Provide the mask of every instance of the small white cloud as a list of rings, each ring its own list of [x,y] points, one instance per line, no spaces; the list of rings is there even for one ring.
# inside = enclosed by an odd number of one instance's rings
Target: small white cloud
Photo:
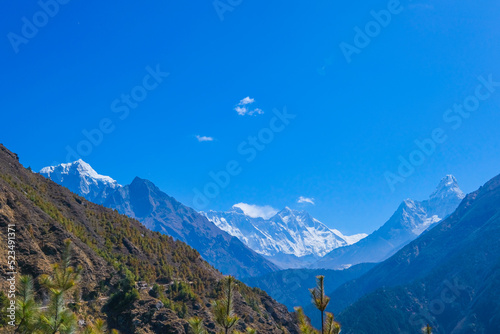
[[[214,141],[214,138],[213,137],[205,136],[196,135],[196,139],[200,142],[209,142]]]
[[[241,209],[245,214],[246,215],[252,218],[258,218],[269,219],[277,214],[279,211],[268,205],[264,206],[253,205],[244,203],[239,203],[232,206]]]
[[[257,115],[255,114],[259,115],[264,114],[263,110],[259,108],[255,108],[255,109],[249,112],[249,115]]]
[[[236,106],[234,110],[238,112],[237,113],[241,116],[243,116],[247,114],[248,113],[248,109],[245,107]]]
[[[315,205],[315,199],[313,198],[309,198],[302,196],[300,196],[297,202],[298,203],[302,204],[304,203],[308,203],[312,205]]]
[[[238,115],[243,116],[247,115],[252,116],[257,115],[264,114],[263,110],[259,108],[248,108],[248,106],[254,103],[255,99],[248,96],[247,96],[238,103],[234,109],[238,114]]]
[[[245,97],[244,99],[240,100],[239,104],[237,105],[244,105],[251,104],[255,102],[255,99],[254,98],[250,98],[249,96]]]

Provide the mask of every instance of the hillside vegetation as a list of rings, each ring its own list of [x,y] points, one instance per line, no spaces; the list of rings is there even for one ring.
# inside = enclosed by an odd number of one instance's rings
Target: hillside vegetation
[[[199,253],[185,244],[168,236],[148,230],[140,223],[113,210],[91,203],[49,180],[24,168],[19,162],[17,156],[0,144],[0,243],[6,245],[8,224],[14,224],[16,229],[16,258],[19,274],[27,274],[37,278],[52,271],[52,264],[60,262],[65,239],[72,240],[74,265],[82,267],[81,290],[82,309],[79,313],[80,321],[90,316],[106,320],[111,328],[116,328],[122,333],[187,333],[189,328],[188,319],[192,317],[200,317],[210,331],[216,331],[216,326],[211,311],[213,301],[221,297],[223,276],[200,257]],[[238,324],[240,331],[250,327],[264,333],[298,333],[294,315],[259,289],[252,289],[238,281],[235,296],[235,311],[242,316]],[[1,256],[0,267],[3,273],[8,271],[6,257]],[[2,291],[7,291],[7,284],[4,279],[1,283]]]

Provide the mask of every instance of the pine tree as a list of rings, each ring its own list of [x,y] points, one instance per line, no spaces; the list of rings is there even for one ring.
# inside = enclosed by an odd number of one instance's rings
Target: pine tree
[[[228,334],[230,331],[236,324],[239,320],[238,316],[234,314],[233,306],[234,292],[235,279],[230,276],[226,280],[226,285],[224,289],[224,294],[223,298],[215,302],[214,309],[214,314],[216,323],[224,329],[224,333]]]
[[[324,276],[317,276],[317,286],[313,289],[309,289],[312,296],[312,301],[315,306],[321,313],[321,326],[322,324],[321,333],[324,334],[339,334],[341,329],[340,324],[336,322],[332,313],[326,313],[326,322],[324,318],[326,308],[330,302],[330,298],[325,295],[324,288]],[[298,321],[300,332],[303,334],[320,334],[314,327],[313,328],[307,320],[302,308],[298,306],[295,310],[297,314]]]
[[[67,308],[66,301],[67,296],[71,290],[78,282],[82,269],[81,267],[75,268],[71,267],[71,241],[65,240],[65,249],[63,253],[61,263],[53,265],[53,275],[42,275],[40,279],[40,284],[49,291],[50,299],[47,311],[43,313],[40,318],[40,327],[44,333],[50,334],[54,334],[58,333],[63,334],[71,334],[76,332],[77,324],[77,319],[74,313]]]
[[[16,333],[30,333],[34,332],[37,324],[38,314],[38,306],[35,300],[33,284],[33,279],[29,276],[21,276],[19,283],[19,288],[17,293],[16,304],[16,320],[17,322]]]
[[[240,319],[234,312],[234,293],[235,279],[230,276],[225,279],[224,286],[223,297],[214,303],[213,313],[215,318],[215,321],[219,326],[223,328],[223,333],[228,334]],[[202,318],[194,317],[188,321],[194,334],[207,334],[207,331],[203,325]],[[246,333],[249,334],[256,334],[255,330],[251,328],[247,328]],[[241,334],[239,331],[233,330],[232,334]]]
[[[68,239],[65,243],[65,249],[63,253],[61,262],[53,266],[53,273],[50,275],[41,275],[40,280],[42,287],[46,288],[49,295],[49,301],[48,306],[42,307],[36,302],[34,288],[33,278],[30,276],[22,276],[19,281],[19,287],[17,292],[16,305],[16,326],[15,333],[23,334],[71,334],[77,332],[77,320],[76,316],[67,306],[67,298],[73,290],[79,289],[77,285],[82,270],[81,267],[75,268],[71,267],[71,243]],[[86,328],[80,333],[84,334],[119,334],[116,330],[108,331],[103,320],[99,319],[92,323],[88,324]],[[75,294],[79,299],[79,291]]]
[[[311,326],[308,322],[302,308],[300,307],[296,307],[295,310],[297,314],[298,323],[300,331],[303,334],[318,334],[318,331]]]
[[[192,330],[194,334],[206,334],[208,333],[204,327],[203,325],[203,321],[201,318],[197,317],[194,317],[188,320],[188,321]]]
[[[97,319],[92,325],[92,323],[87,325],[82,334],[105,334],[109,333],[114,334],[118,334],[118,331],[114,330],[108,331],[107,326],[105,321],[101,319]]]
[[[324,276],[320,275],[321,276],[317,276],[317,286],[314,288],[309,290],[312,296],[313,303],[317,309],[321,312],[321,320],[322,328],[321,333],[324,334],[324,316],[325,310],[330,301],[330,298],[325,295],[324,288]]]
[[[247,328],[245,333],[248,334],[257,334],[257,331],[256,330],[251,328]],[[232,334],[244,334],[241,332],[236,330],[232,332],[234,333]]]
[[[334,315],[331,313],[326,313],[327,317],[325,326],[326,328],[326,334],[339,334],[341,329],[340,324],[335,321],[334,319]]]

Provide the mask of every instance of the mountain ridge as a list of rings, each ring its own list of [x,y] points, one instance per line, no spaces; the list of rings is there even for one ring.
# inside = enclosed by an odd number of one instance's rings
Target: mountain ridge
[[[330,294],[338,302],[330,309],[336,312],[343,311],[338,318],[344,325],[343,330],[347,333],[367,333],[376,329],[369,323],[374,321],[375,317],[386,319],[385,328],[386,332],[395,332],[417,334],[426,323],[430,323],[436,333],[464,334],[469,333],[496,333],[500,332],[500,289],[500,245],[498,241],[500,237],[500,175],[490,180],[476,191],[467,195],[455,211],[435,227],[415,240],[359,278],[343,285]],[[382,310],[377,315],[373,310]]]
[[[279,269],[277,266],[247,247],[238,239],[221,230],[214,224],[194,210],[184,205],[162,191],[150,181],[135,177],[131,184],[124,186],[118,185],[112,178],[100,175],[91,168],[89,164],[80,160],[72,163],[43,168],[39,173],[58,183],[81,195],[92,202],[111,208],[138,220],[151,230],[166,234],[186,243],[199,251],[203,258],[225,274],[230,274],[240,278],[248,276],[259,276]],[[91,178],[97,175],[97,180]],[[103,179],[108,182],[98,182]],[[86,191],[90,188],[94,191]]]
[[[251,217],[238,207],[233,207],[230,211],[224,212],[210,211],[202,213],[218,227],[232,235],[237,237],[249,247],[284,268],[304,267],[307,263],[311,263],[335,248],[350,244],[366,236],[362,234],[353,236],[344,236],[340,231],[331,229],[305,211],[292,210],[288,206],[268,219],[260,217]]]
[[[456,179],[451,175],[446,175],[439,183],[436,189],[427,200],[419,201],[408,199],[404,200],[386,223],[367,237],[352,245],[336,248],[319,260],[311,265],[310,268],[342,269],[360,263],[375,263],[384,261],[421,234],[435,226],[440,221],[445,218],[456,209],[465,196],[458,186]]]
[[[7,226],[16,226],[16,253],[17,273],[24,275],[32,275],[37,282],[42,274],[52,273],[53,264],[60,262],[65,240],[70,239],[73,247],[72,265],[82,265],[82,278],[78,285],[81,290],[81,300],[77,317],[84,322],[99,318],[106,320],[110,328],[117,328],[122,334],[144,333],[172,333],[185,334],[190,333],[188,318],[195,316],[201,317],[209,328],[216,328],[212,313],[213,300],[219,296],[223,282],[223,275],[204,260],[197,251],[182,242],[148,229],[138,221],[113,210],[91,202],[50,180],[25,168],[20,164],[17,156],[0,144],[0,240],[7,240]],[[281,334],[284,327],[293,334],[299,334],[294,315],[263,292],[238,282],[235,298],[235,312],[242,317],[236,328],[242,332],[249,326],[263,333]],[[123,281],[130,281],[135,295],[134,299],[120,299],[120,307],[112,307],[113,296],[123,296]],[[163,302],[149,291],[155,284],[158,291],[165,291]],[[7,256],[1,256],[0,263],[1,272],[8,272]],[[7,291],[9,283],[5,280],[0,280],[1,291]],[[180,288],[174,292],[173,286]],[[1,333],[8,328],[0,328]]]

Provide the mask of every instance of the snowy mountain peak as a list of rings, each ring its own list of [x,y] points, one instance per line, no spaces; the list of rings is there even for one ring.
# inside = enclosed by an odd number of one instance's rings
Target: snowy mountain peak
[[[455,211],[464,197],[463,193],[458,186],[457,180],[452,175],[448,175],[440,181],[438,186],[429,199],[422,201],[407,199],[403,201],[395,212],[386,223],[377,230],[356,244],[339,249],[335,249],[317,262],[312,265],[313,268],[323,268],[336,269],[345,268],[359,263],[380,262],[385,260],[426,231],[431,229]]]
[[[243,210],[239,207],[237,206],[233,206],[230,211],[230,212],[234,212],[235,213],[244,215],[245,214]],[[212,213],[212,210],[211,211]]]
[[[404,200],[403,202],[406,207],[411,209],[415,209],[416,208],[416,204],[414,200],[407,198],[409,199]]]
[[[299,214],[299,212],[288,207],[285,207],[285,208],[278,212],[277,215],[277,216],[284,217],[291,216],[295,216]]]
[[[113,190],[122,187],[115,180],[108,176],[98,174],[90,165],[81,159],[70,163],[65,163],[54,166],[45,167],[40,170],[40,174],[50,179],[59,184],[63,184],[72,191],[82,196],[91,201],[101,204],[105,199]]]
[[[243,210],[245,206],[239,205],[226,212],[220,212],[210,211],[203,214],[218,227],[241,240],[250,248],[260,254],[267,256],[272,260],[282,261],[285,257],[289,256],[297,258],[308,257],[321,257],[336,248],[355,243],[367,235],[362,234],[354,236],[345,236],[337,230],[332,230],[318,220],[311,217],[307,211],[299,211],[286,207],[270,218],[253,217]],[[279,265],[287,266],[283,262]]]
[[[434,192],[430,196],[431,201],[433,198],[442,199],[451,196],[457,197],[462,199],[466,196],[459,187],[456,178],[452,175],[447,175],[442,179]]]
[[[442,219],[446,218],[450,214],[456,209],[465,196],[465,195],[459,187],[456,178],[451,175],[447,175],[442,179],[434,192],[430,196],[429,200],[421,202],[425,209],[430,216],[436,215]]]
[[[49,176],[53,174],[64,175],[78,174],[83,177],[88,177],[92,179],[101,181],[105,183],[114,184],[118,185],[116,181],[110,177],[98,174],[90,165],[81,159],[73,162],[60,164],[60,165],[45,167],[40,170],[40,174]]]

